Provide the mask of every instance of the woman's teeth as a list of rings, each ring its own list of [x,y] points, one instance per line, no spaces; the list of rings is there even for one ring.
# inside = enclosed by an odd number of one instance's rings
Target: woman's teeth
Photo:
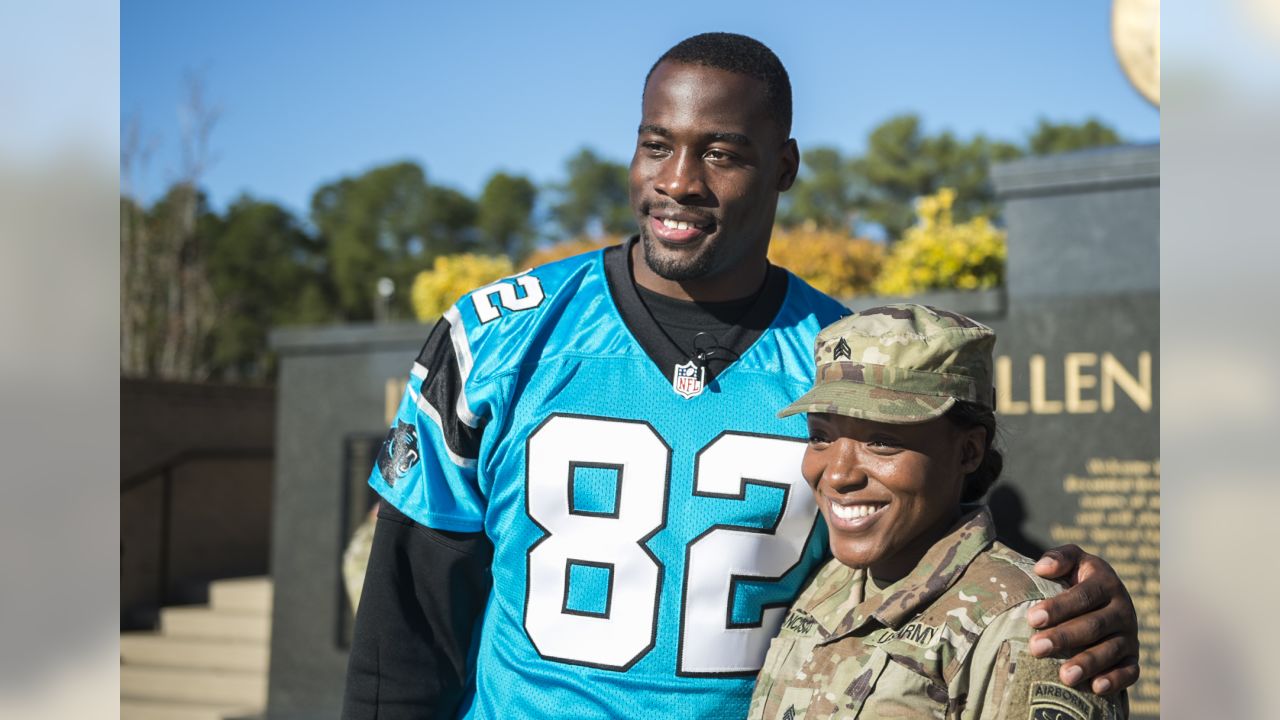
[[[884,508],[885,505],[864,504],[854,505],[840,505],[832,502],[830,505],[832,513],[837,517],[844,520],[852,520],[866,517],[871,515]]]

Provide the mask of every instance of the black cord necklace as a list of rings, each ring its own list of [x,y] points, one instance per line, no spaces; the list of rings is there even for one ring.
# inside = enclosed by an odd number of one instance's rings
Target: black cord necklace
[[[637,293],[646,312],[661,334],[675,351],[677,357],[685,358],[684,363],[676,362],[672,370],[673,389],[679,394],[687,398],[698,396],[710,381],[708,374],[710,364],[713,360],[726,366],[737,360],[741,356],[732,347],[744,331],[741,323],[755,308],[763,294],[773,269],[771,265],[762,281],[752,294],[741,300],[723,304],[735,306],[738,310],[731,319],[725,320],[696,303],[689,303],[664,297],[660,299],[657,293],[636,287],[642,291]],[[671,329],[660,320],[652,305],[657,303],[666,303],[669,308],[680,308],[685,305],[697,307],[700,314],[711,316],[717,323],[725,326],[722,337],[705,330],[699,330],[692,339],[693,347],[690,351],[673,337]]]
[[[710,359],[722,360],[727,364],[736,360],[741,356],[737,352],[720,344],[719,340],[709,332],[701,331],[694,336],[694,352],[692,358],[697,365],[704,368],[708,366]],[[735,321],[735,330],[737,326]]]

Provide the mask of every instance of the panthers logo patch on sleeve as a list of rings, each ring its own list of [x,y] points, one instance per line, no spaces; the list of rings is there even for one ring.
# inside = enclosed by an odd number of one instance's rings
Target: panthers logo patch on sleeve
[[[387,485],[394,487],[398,479],[406,474],[420,460],[420,455],[417,432],[414,425],[397,420],[395,427],[391,428],[376,462],[381,475]]]

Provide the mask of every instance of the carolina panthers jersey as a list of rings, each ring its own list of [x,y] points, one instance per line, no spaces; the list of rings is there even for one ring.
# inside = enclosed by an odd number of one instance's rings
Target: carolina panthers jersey
[[[655,365],[623,321],[608,285],[601,251],[544,266],[481,288],[454,304],[433,332],[414,368],[393,432],[393,457],[372,472],[371,485],[388,501],[421,524],[444,531],[485,532],[493,542],[492,585],[475,652],[475,680],[460,716],[488,718],[745,717],[757,671],[789,605],[827,550],[826,533],[799,468],[807,434],[803,416],[777,419],[776,412],[811,387],[813,341],[819,329],[848,311],[794,276],[788,276],[785,298],[773,322],[733,363],[708,382]]]

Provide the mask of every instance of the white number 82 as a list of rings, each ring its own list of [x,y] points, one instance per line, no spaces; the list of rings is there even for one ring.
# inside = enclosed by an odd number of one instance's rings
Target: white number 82
[[[525,629],[540,654],[550,660],[624,671],[642,658],[656,643],[658,605],[665,568],[644,544],[666,524],[670,448],[648,423],[554,414],[528,438],[526,499],[529,517],[548,534],[529,550]],[[744,499],[747,482],[783,488],[783,507],[773,528],[717,525],[688,542],[683,585],[678,675],[738,675],[756,673],[787,609],[784,605],[763,608],[760,624],[737,625],[731,622],[735,580],[776,580],[797,566],[818,513],[811,492],[798,471],[805,443],[791,438],[724,432],[697,454],[694,495]],[[575,464],[617,466],[619,473],[616,511],[609,514],[575,512],[570,506],[569,484]],[[610,568],[612,585],[606,614],[567,612],[568,576],[570,563]]]

